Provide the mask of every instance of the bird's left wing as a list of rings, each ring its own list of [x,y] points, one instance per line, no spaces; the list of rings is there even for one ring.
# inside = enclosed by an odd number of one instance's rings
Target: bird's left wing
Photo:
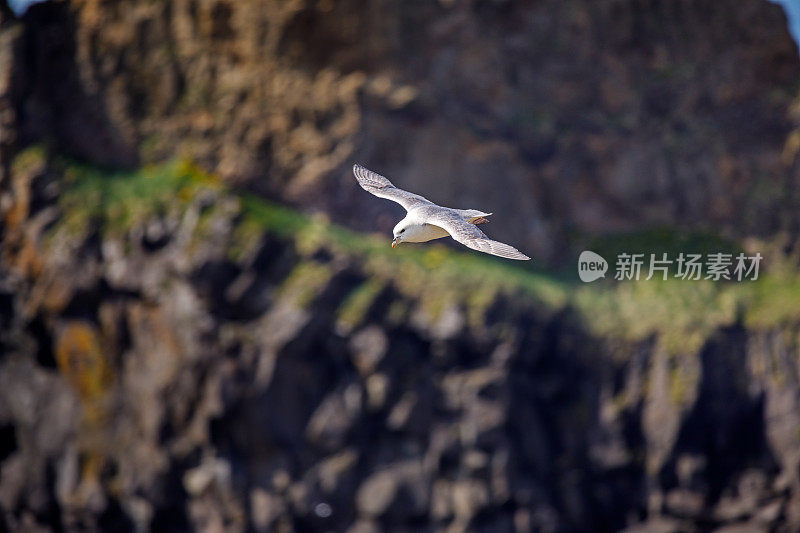
[[[448,209],[435,209],[426,214],[426,221],[440,227],[449,233],[453,239],[470,248],[475,250],[505,258],[517,260],[529,260],[531,259],[515,248],[507,244],[489,239],[483,232],[474,225],[466,221],[456,213]]]
[[[365,190],[376,196],[394,201],[403,206],[407,211],[414,207],[424,204],[435,205],[424,197],[395,187],[387,178],[367,169],[361,165],[355,164],[353,167],[353,172],[360,186]]]

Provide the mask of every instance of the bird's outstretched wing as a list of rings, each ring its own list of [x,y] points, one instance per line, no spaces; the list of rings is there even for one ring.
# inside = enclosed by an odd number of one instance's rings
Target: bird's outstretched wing
[[[386,178],[357,164],[353,165],[353,172],[360,186],[365,190],[376,196],[394,201],[403,206],[407,211],[414,207],[424,204],[436,205],[425,198],[419,195],[397,188]]]
[[[517,260],[530,260],[530,258],[511,246],[507,244],[489,239],[483,232],[474,225],[466,221],[456,213],[446,208],[440,208],[426,213],[426,219],[429,223],[439,226],[450,234],[453,239],[466,246],[475,250],[505,258]]]

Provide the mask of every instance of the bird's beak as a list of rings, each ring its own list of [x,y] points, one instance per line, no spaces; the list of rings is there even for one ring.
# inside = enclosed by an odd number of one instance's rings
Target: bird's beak
[[[391,244],[392,248],[394,248],[398,246],[400,241],[398,237],[395,237],[392,242]]]

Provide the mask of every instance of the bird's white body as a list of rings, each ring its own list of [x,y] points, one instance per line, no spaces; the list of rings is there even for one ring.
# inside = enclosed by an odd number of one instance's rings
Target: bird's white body
[[[393,236],[403,242],[418,243],[426,242],[437,239],[451,236],[448,232],[442,228],[426,221],[426,217],[421,213],[419,209],[411,209],[407,214],[393,229]],[[474,210],[453,210],[466,221],[473,224],[480,220],[486,221],[482,218],[492,214]]]

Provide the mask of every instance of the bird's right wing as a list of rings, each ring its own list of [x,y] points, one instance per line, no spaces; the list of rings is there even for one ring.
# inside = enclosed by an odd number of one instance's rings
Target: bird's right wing
[[[446,209],[438,209],[427,214],[427,220],[432,224],[439,226],[450,234],[453,239],[470,248],[478,251],[509,259],[520,260],[530,260],[530,258],[511,246],[507,244],[489,239],[484,233],[473,224],[468,222],[452,210]]]
[[[414,207],[424,204],[435,205],[424,197],[395,187],[387,178],[367,169],[361,165],[355,164],[353,167],[353,172],[360,186],[365,190],[376,196],[394,201],[403,206],[407,211]]]

